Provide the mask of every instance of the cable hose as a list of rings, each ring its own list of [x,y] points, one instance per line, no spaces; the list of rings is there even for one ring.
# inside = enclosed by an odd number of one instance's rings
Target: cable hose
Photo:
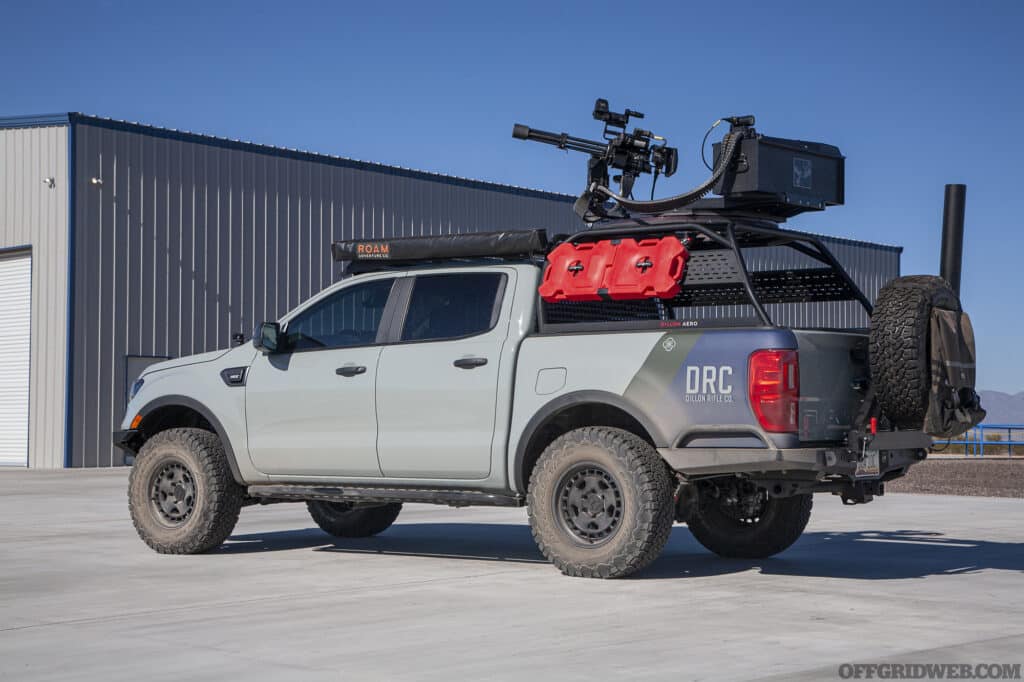
[[[592,191],[611,199],[627,210],[642,213],[663,213],[684,206],[702,198],[709,192],[722,176],[730,165],[739,149],[739,144],[743,137],[743,132],[737,131],[731,131],[724,136],[722,143],[722,153],[719,158],[719,162],[709,179],[697,187],[687,192],[667,198],[649,201],[639,201],[620,196],[607,187],[599,186],[592,187]]]

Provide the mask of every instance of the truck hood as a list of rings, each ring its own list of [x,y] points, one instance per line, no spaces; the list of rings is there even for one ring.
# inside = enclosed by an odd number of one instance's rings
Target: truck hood
[[[142,376],[146,376],[161,371],[214,361],[222,357],[234,349],[222,349],[214,351],[177,358],[154,364],[148,367]]]

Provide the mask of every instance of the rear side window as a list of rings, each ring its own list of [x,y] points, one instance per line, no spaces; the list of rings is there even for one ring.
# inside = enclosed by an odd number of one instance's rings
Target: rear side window
[[[506,278],[502,273],[454,273],[440,275],[418,276],[415,281],[401,337],[405,342],[450,339],[472,336],[489,331],[496,325]]]
[[[293,350],[324,348],[342,348],[375,344],[383,313],[394,279],[382,279],[346,287],[322,300],[298,315],[288,324],[287,331],[288,340]]]

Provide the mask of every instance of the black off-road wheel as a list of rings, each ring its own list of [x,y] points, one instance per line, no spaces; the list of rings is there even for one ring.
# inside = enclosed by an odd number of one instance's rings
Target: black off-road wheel
[[[666,466],[652,446],[632,433],[611,427],[586,427],[564,434],[548,446],[536,464],[531,477],[527,502],[532,533],[541,553],[566,575],[582,577],[615,578],[627,576],[644,568],[659,556],[670,535],[674,514],[671,479]]]
[[[386,530],[394,523],[402,509],[402,503],[394,503],[371,507],[355,507],[348,503],[320,501],[307,501],[307,507],[312,518],[322,530],[333,536],[343,538],[361,538],[374,536]]]
[[[222,444],[216,435],[208,431],[195,428],[174,428],[156,434],[143,445],[130,472],[128,496],[131,518],[140,538],[155,551],[167,554],[192,554],[206,552],[220,545],[231,533],[238,519],[246,491],[233,479]]]
[[[870,340],[870,367],[873,387],[883,413],[897,428],[918,429],[922,427],[928,408],[931,382],[930,341],[930,322],[933,308],[961,311],[960,301],[947,282],[939,276],[917,275],[894,279],[883,287],[876,301],[871,321]]]
[[[807,494],[781,498],[769,498],[761,492],[754,501],[744,504],[730,502],[721,498],[703,499],[698,502],[687,524],[695,538],[706,548],[718,555],[727,558],[757,559],[769,557],[779,553],[791,546],[801,536],[809,521],[812,505],[812,495]]]

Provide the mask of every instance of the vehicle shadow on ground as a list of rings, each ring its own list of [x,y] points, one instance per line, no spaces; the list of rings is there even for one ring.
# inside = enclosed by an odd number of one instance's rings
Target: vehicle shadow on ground
[[[360,554],[401,555],[486,561],[534,563],[545,563],[544,559],[533,540],[529,526],[520,524],[460,523],[435,523],[405,524],[397,523],[382,534],[369,538],[334,538],[317,528],[233,535],[218,552],[230,554],[308,548],[320,551]]]
[[[705,551],[685,529],[676,527],[663,556],[637,577],[644,578],[669,578],[710,576],[756,569],[765,574],[868,580],[888,580],[971,573],[987,569],[1024,571],[1024,543],[996,542],[948,537],[939,532],[916,530],[832,532],[807,532],[788,550],[772,558],[751,560],[723,559]]]
[[[722,559],[702,548],[684,526],[676,526],[661,557],[635,578],[658,579],[723,575],[756,569],[765,574],[872,580],[887,580],[970,573],[987,569],[1024,571],[1024,543],[1000,542],[952,538],[937,532],[917,530],[835,532],[806,532],[792,548],[773,558],[752,560]],[[315,528],[235,535],[218,551],[221,555],[302,549],[353,554],[374,554],[520,563],[545,563],[526,524],[425,523],[396,525],[377,537],[361,539],[336,539]]]

